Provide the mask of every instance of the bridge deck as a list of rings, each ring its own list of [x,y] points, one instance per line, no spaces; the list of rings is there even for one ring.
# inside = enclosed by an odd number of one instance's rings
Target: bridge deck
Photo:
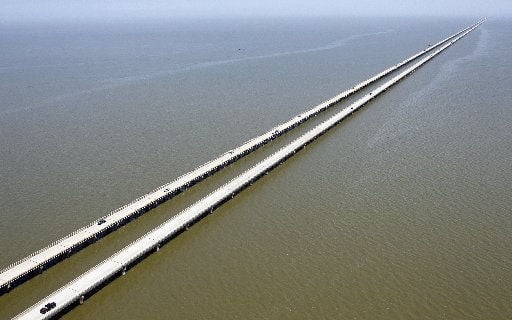
[[[252,183],[287,159],[344,119],[414,71],[459,40],[484,22],[480,21],[435,51],[350,105],[268,157],[170,219],[107,259],[28,309],[14,319],[45,319],[58,314],[76,303],[98,286],[124,272],[146,255],[157,250],[170,239],[196,222]],[[44,315],[38,311],[48,302],[56,302],[56,307]]]
[[[309,110],[298,115],[286,122],[273,128],[267,132],[237,147],[183,175],[171,182],[164,185],[76,231],[56,241],[44,248],[19,261],[12,264],[0,272],[0,295],[6,292],[47,268],[123,225],[127,223],[133,218],[138,216],[175,196],[200,181],[255,150],[339,102],[343,99],[364,88],[399,68],[458,36],[468,30],[470,26],[393,66],[326,101]],[[104,224],[98,225],[100,220],[104,220]]]

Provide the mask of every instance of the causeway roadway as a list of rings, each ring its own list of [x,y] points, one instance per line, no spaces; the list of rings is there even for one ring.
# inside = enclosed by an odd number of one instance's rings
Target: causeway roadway
[[[311,118],[335,105],[339,102],[418,58],[455,39],[476,25],[472,25],[450,36],[377,74],[370,78],[304,112],[258,136],[206,163],[168,183],[163,185],[102,217],[18,261],[13,263],[0,271],[0,295],[5,294],[15,287],[26,281],[99,239],[112,232],[155,207],[179,194],[225,167],[289,131]]]
[[[105,260],[43,299],[19,315],[14,319],[46,319],[61,315],[81,303],[88,297],[117,277],[125,274],[127,270],[144,259],[148,255],[159,250],[162,246],[201,219],[211,213],[217,208],[289,158],[362,107],[390,88],[461,39],[472,31],[486,20],[482,20],[441,45],[435,50],[398,74],[304,134],[292,142],[266,158],[165,222]],[[50,303],[54,304],[53,308],[43,314],[44,306]]]

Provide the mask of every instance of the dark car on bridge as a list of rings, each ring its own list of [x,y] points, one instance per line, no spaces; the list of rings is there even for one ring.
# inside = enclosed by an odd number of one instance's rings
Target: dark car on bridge
[[[43,314],[47,313],[47,312],[56,307],[56,303],[54,302],[49,302],[51,303],[47,303],[44,307],[40,309],[40,313]]]

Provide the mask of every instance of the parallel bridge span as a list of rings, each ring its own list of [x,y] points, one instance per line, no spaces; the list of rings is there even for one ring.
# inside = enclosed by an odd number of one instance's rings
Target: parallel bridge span
[[[225,167],[273,140],[334,105],[392,72],[460,35],[475,26],[472,25],[443,40],[428,48],[421,51],[401,62],[385,70],[328,100],[280,125],[259,136],[248,141],[242,145],[225,153],[217,158],[208,162],[181,176],[175,180],[160,187],[122,207],[60,239],[3,269],[0,273],[0,295],[5,293],[48,268],[134,219],[162,203],[170,199]],[[97,224],[100,220],[103,224]]]
[[[86,297],[92,294],[117,276],[125,274],[126,270],[139,262],[148,255],[159,250],[161,246],[199,220],[227,201],[310,143],[383,92],[397,83],[479,26],[484,21],[483,19],[430,54],[358,100],[287,145],[222,186],[154,229],[69,283],[37,303],[14,319],[46,319],[62,314],[78,304],[82,303]],[[39,311],[45,304],[53,301],[57,305],[43,316]]]

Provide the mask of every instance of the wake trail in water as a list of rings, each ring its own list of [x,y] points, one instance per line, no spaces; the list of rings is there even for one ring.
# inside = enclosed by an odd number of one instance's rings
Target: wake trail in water
[[[419,104],[419,101],[423,100],[428,93],[434,90],[440,90],[446,81],[449,81],[453,75],[457,73],[457,69],[462,65],[473,61],[486,54],[489,44],[489,33],[483,26],[480,30],[478,41],[474,49],[470,52],[462,56],[452,60],[447,61],[441,65],[440,69],[432,79],[421,89],[412,94],[407,100],[402,103],[403,108],[397,109],[393,112],[408,116],[406,117],[415,118],[420,117],[420,113],[431,112],[431,110],[426,110],[413,107]],[[414,129],[413,127],[396,124],[396,116],[391,116],[387,122],[385,122],[372,138],[368,140],[367,145],[370,148],[376,147],[383,142],[395,139],[409,131]]]
[[[311,53],[335,49],[341,47],[345,45],[352,40],[372,36],[385,34],[393,32],[393,30],[388,30],[386,31],[353,35],[330,43],[330,44],[314,48],[303,49],[288,51],[279,52],[270,54],[249,57],[230,59],[218,61],[200,63],[186,68],[183,70],[189,70],[198,69],[204,67],[214,66],[237,62],[265,59],[272,58],[281,57],[306,53]]]
[[[394,32],[393,28],[384,31],[351,35],[345,38],[337,40],[326,45],[313,48],[298,49],[254,56],[212,61],[206,61],[175,69],[170,69],[158,72],[141,75],[110,79],[100,81],[103,85],[95,87],[72,92],[67,94],[63,94],[39,103],[22,108],[1,112],[0,116],[4,116],[21,112],[28,111],[51,106],[52,104],[69,99],[75,98],[92,93],[121,87],[138,82],[171,75],[193,71],[205,68],[243,62],[282,57],[301,54],[306,54],[336,49],[346,45],[350,42],[357,39],[387,34]]]

